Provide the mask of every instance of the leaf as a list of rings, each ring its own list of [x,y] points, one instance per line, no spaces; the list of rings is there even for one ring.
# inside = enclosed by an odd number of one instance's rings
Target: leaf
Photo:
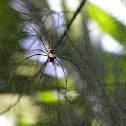
[[[116,19],[112,16],[108,14],[99,8],[92,4],[89,3],[87,4],[88,8],[88,13],[89,17],[93,19],[98,23],[102,30],[106,32],[110,35],[120,43],[123,44],[124,48],[126,45],[125,41],[126,39],[126,27]]]

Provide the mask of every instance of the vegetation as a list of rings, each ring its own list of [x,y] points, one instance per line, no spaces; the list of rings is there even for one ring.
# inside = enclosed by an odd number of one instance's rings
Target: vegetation
[[[125,126],[125,108],[126,102],[125,98],[126,94],[125,92],[126,88],[125,84],[126,82],[126,74],[125,39],[126,27],[114,17],[105,12],[100,8],[92,4],[87,2],[81,8],[82,2],[79,1],[79,6],[81,11],[74,11],[70,9],[66,1],[61,0],[61,6],[63,10],[59,12],[49,9],[49,3],[45,0],[27,0],[23,1],[5,0],[0,1],[0,98],[2,102],[0,104],[0,113],[10,119],[18,126],[35,126],[62,125],[75,126],[79,125],[90,126]],[[40,40],[39,36],[41,37],[47,48],[48,46],[48,41],[51,40],[54,46],[58,50],[58,55],[65,54],[63,58],[67,59],[69,60],[59,59],[60,64],[65,68],[67,75],[67,86],[66,88],[65,78],[59,77],[62,71],[61,67],[56,64],[55,67],[47,66],[37,89],[37,87],[42,71],[41,70],[44,64],[44,57],[38,56],[37,54],[36,58],[29,58],[19,66],[17,65],[29,55],[34,53],[33,49],[40,49],[44,50],[43,44]],[[123,50],[118,53],[105,52],[101,46],[101,37],[105,32],[123,46]],[[89,22],[93,21],[98,22],[93,29],[89,29]],[[99,28],[99,37],[91,36],[94,31]],[[60,68],[59,72],[56,71]]]

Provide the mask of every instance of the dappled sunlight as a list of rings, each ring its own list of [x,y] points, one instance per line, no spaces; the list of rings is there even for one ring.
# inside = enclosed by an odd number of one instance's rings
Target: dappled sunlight
[[[0,126],[15,126],[12,121],[8,119],[4,116],[0,116]]]
[[[16,70],[16,72],[18,75],[25,76],[34,76],[35,74],[39,69],[39,67],[35,67],[31,66],[20,65]],[[36,65],[35,63],[34,65]]]
[[[78,0],[73,0],[75,1],[71,0],[66,0],[67,3],[69,7],[72,11],[75,11],[77,8],[79,4]]]
[[[17,116],[20,116],[19,121],[20,119],[25,123],[31,125],[36,124],[40,109],[41,109],[41,107],[33,103],[35,102],[33,101],[30,96],[25,96],[24,94],[20,100],[20,102],[16,105],[8,112],[7,112],[3,115],[10,120],[13,120],[11,121],[15,124],[11,125],[1,125],[2,123],[1,124],[0,122],[0,126],[15,126],[17,122]],[[0,100],[1,98],[2,102],[0,102],[0,110],[5,110],[11,105],[12,105],[17,102],[17,100],[19,97],[19,95],[5,94],[1,95],[0,96]],[[44,115],[42,116],[47,116],[43,113]]]
[[[55,104],[59,102],[59,99],[61,102],[64,98],[63,95],[58,92],[59,91],[54,90],[48,91],[50,90],[46,91],[45,91],[37,93],[36,98],[37,96],[37,100],[40,102],[46,103],[50,104],[48,103],[52,104]]]
[[[107,34],[103,34],[101,38],[101,46],[103,50],[111,53],[121,54],[123,52],[124,48],[124,47],[110,36]]]
[[[55,68],[52,62],[51,64],[50,61],[46,66],[44,73],[51,76],[56,77],[60,79],[65,78],[63,71],[61,67],[62,66],[60,66],[56,64],[55,63],[56,69]],[[64,67],[65,74],[67,75],[67,71]]]
[[[126,9],[120,0],[115,1],[113,0],[109,2],[104,0],[99,1],[99,0],[94,1],[78,0],[28,0],[3,0],[0,3],[1,12],[0,10],[0,43],[1,47],[0,54],[1,57],[0,62],[0,101],[0,126],[62,126],[60,125],[69,126],[96,126],[125,126],[126,118],[125,120],[126,92],[126,58],[125,54],[126,42],[126,14],[125,16]],[[112,13],[115,11],[116,14]]]
[[[68,100],[72,101],[73,100],[78,98],[80,94],[75,90],[72,90],[67,92],[67,96]]]

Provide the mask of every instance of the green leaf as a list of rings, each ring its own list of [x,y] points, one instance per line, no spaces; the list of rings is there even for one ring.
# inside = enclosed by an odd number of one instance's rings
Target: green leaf
[[[89,17],[93,19],[98,23],[102,30],[106,32],[119,42],[122,44],[123,44],[124,48],[126,45],[125,41],[126,39],[126,28],[123,24],[118,21],[112,16],[108,14],[99,8],[94,5],[93,5],[89,3],[87,4],[88,8],[88,13]]]

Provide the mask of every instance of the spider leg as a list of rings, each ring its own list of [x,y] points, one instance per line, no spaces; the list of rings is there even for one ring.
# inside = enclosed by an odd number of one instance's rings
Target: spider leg
[[[71,55],[65,54],[60,54],[56,56],[63,56],[61,55],[72,57]]]
[[[44,43],[42,39],[35,29],[31,26],[38,36],[42,43],[46,51],[47,53],[48,51],[46,48]]]
[[[54,68],[55,70],[56,82],[57,85],[55,86],[58,86],[58,93],[59,97],[57,98],[60,98],[59,90],[59,86],[57,78],[57,74],[56,69],[55,62],[53,62]]]
[[[23,62],[31,57],[38,55],[46,56],[48,55],[39,54],[35,54],[30,56],[29,56],[24,59],[24,60],[20,62],[14,70],[15,71],[19,65],[21,65]]]
[[[41,72],[41,73],[38,84],[37,85],[35,91],[32,96],[32,100],[37,91],[39,84],[44,72],[46,65],[48,62],[48,60],[47,60],[42,67]]]
[[[46,54],[49,54],[44,51],[40,49],[33,49],[33,50],[28,53],[30,53],[34,51],[40,51]]]
[[[18,4],[25,8],[27,8],[21,4],[21,3],[16,0],[15,0]]]
[[[66,101],[66,97],[67,87],[67,79],[64,69],[58,60],[56,58],[56,60],[61,67],[63,71],[65,77],[66,87],[65,97],[65,101]]]
[[[80,69],[79,68],[73,61],[66,58],[58,57],[59,58],[66,60],[72,63],[79,71],[81,75],[81,77],[83,77]],[[84,87],[84,80],[83,82],[83,89]],[[83,81],[83,78],[82,79]]]
[[[52,62],[55,70],[54,69],[55,72],[56,82],[57,84],[57,78],[56,67],[54,62]]]

